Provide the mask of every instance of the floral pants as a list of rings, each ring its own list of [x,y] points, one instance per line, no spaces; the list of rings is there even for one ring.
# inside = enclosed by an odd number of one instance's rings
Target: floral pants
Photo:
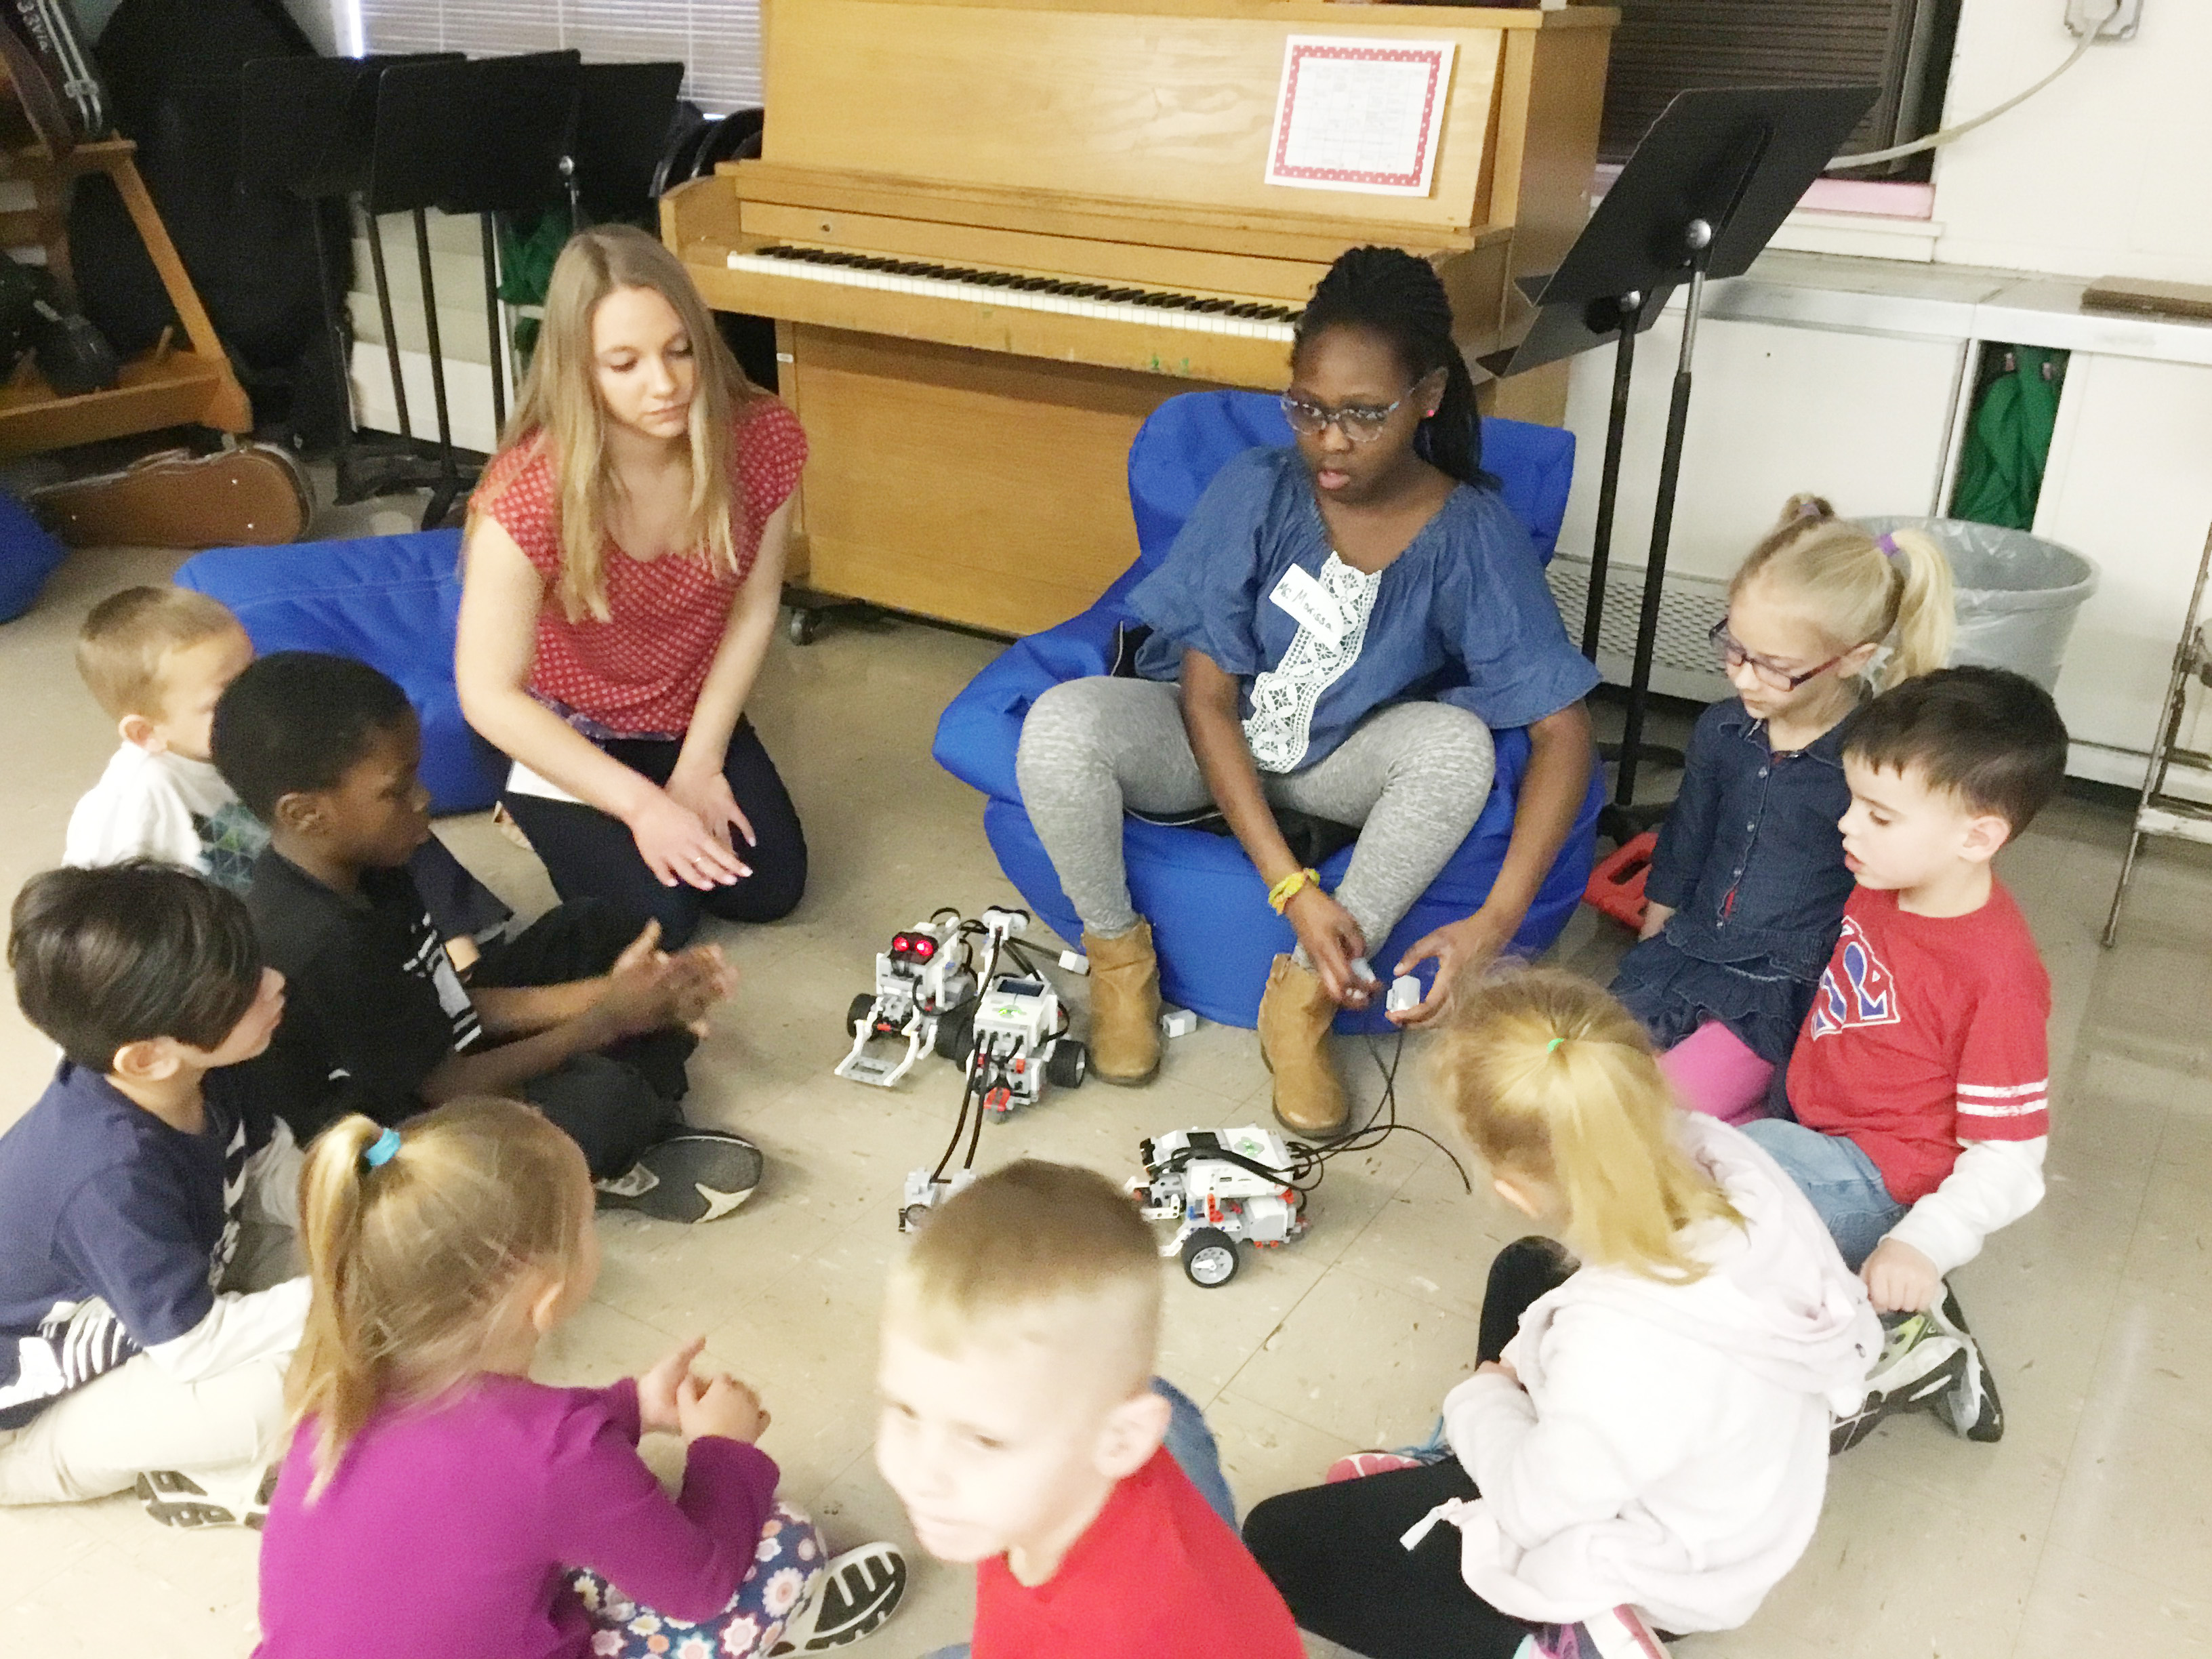
[[[805,1512],[778,1500],[763,1529],[753,1563],[726,1609],[708,1620],[692,1625],[635,1603],[605,1579],[588,1571],[579,1571],[571,1581],[595,1628],[590,1651],[599,1659],[755,1659],[769,1652],[783,1634],[788,1622],[811,1596],[824,1565],[825,1553],[816,1528]]]

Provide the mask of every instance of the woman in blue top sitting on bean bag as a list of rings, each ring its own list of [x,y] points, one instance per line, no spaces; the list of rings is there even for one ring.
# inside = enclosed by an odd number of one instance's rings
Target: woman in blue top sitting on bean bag
[[[1061,684],[1041,696],[1026,718],[1017,760],[1024,803],[1083,927],[1092,969],[1091,1067],[1109,1082],[1142,1083],[1159,1062],[1158,969],[1148,925],[1133,910],[1122,860],[1123,811],[1164,817],[1218,807],[1297,934],[1297,950],[1275,960],[1257,1021],[1279,1121],[1309,1137],[1340,1131],[1347,1109],[1325,1041],[1338,1007],[1364,1007],[1380,988],[1354,969],[1391,931],[1468,836],[1492,786],[1493,730],[1527,726],[1532,744],[1508,852],[1489,897],[1475,913],[1425,936],[1391,973],[1436,960],[1435,986],[1403,1023],[1420,1024],[1437,1013],[1461,971],[1487,960],[1511,939],[1570,831],[1587,787],[1593,753],[1583,698],[1597,675],[1568,641],[1528,537],[1480,467],[1473,381],[1453,339],[1450,305],[1431,266],[1397,249],[1363,246],[1342,255],[1317,286],[1297,329],[1285,405],[1296,446],[1248,452],[1216,475],[1162,565],[1133,591],[1129,602],[1152,631],[1136,656],[1136,678],[1091,677]],[[1275,809],[1359,829],[1354,854],[1336,893],[1324,892],[1285,840]]]

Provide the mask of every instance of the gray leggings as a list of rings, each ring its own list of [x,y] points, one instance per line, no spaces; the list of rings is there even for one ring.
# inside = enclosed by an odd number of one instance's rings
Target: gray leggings
[[[1137,924],[1122,858],[1122,812],[1170,815],[1198,811],[1212,802],[1184,729],[1176,684],[1094,676],[1060,684],[1039,698],[1025,719],[1016,763],[1024,803],[1072,904],[1091,934],[1111,938]],[[1388,705],[1370,715],[1326,758],[1291,775],[1260,774],[1269,802],[1361,830],[1349,867],[1335,894],[1372,948],[1380,945],[1464,841],[1488,797],[1495,763],[1490,732],[1478,717],[1455,706],[1429,701]]]

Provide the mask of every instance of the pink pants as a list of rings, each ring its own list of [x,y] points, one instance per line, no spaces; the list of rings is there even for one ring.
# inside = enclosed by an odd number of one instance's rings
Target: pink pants
[[[1775,1068],[1753,1051],[1721,1022],[1709,1020],[1688,1037],[1658,1056],[1659,1066],[1673,1085],[1682,1105],[1738,1126],[1766,1115],[1763,1106]]]

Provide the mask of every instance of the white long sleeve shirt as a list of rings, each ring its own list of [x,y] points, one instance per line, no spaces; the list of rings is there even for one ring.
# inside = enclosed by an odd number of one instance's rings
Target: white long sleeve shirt
[[[1686,1115],[1680,1133],[1693,1158],[1717,1178],[1747,1224],[1706,1223],[1687,1242],[1710,1270],[1693,1285],[1669,1285],[1613,1268],[1588,1265],[1531,1307],[1505,1353],[1520,1382],[1488,1371],[1459,1384],[1443,1403],[1448,1440],[1482,1495],[1442,1506],[1407,1538],[1444,1519],[1462,1532],[1462,1572],[1470,1587],[1499,1610],[1531,1621],[1569,1624],[1627,1602],[1662,1627],[1684,1632],[1731,1628],[1744,1622],[1802,1553],[1816,1525],[1825,1488],[1831,1411],[1856,1405],[1881,1342],[1878,1319],[1808,1202],[1770,1158],[1739,1132],[1711,1118]]]

